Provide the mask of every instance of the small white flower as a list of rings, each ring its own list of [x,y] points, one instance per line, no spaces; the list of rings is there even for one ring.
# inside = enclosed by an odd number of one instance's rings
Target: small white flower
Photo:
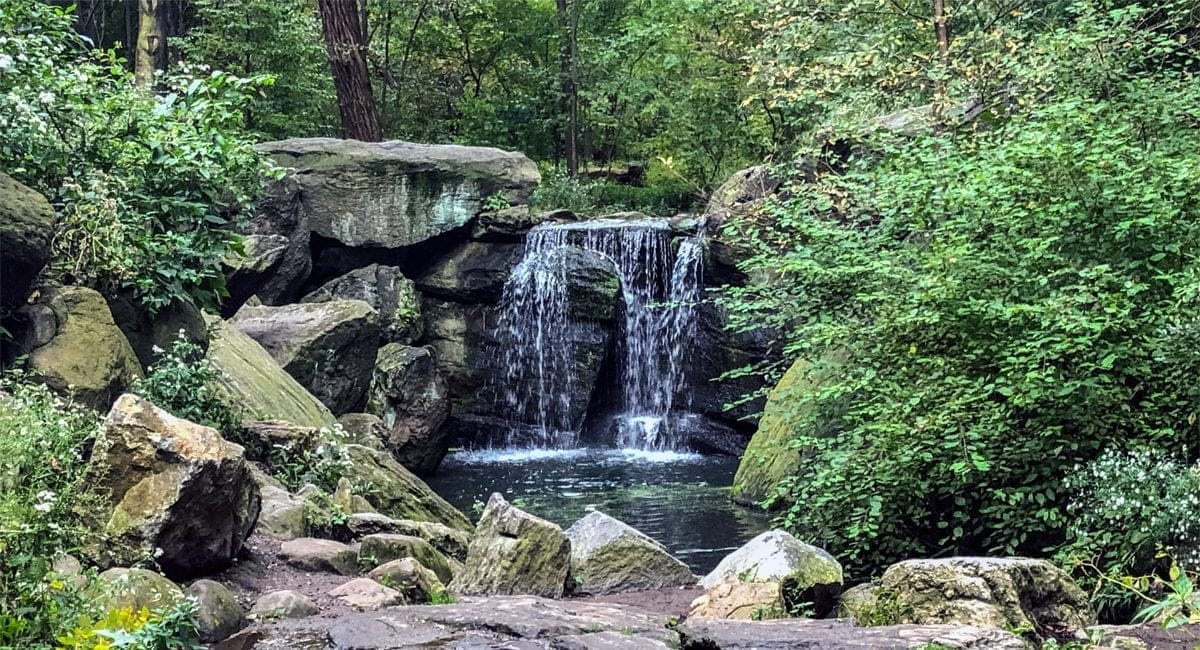
[[[12,68],[14,64],[13,59],[9,54],[0,53],[0,71],[8,70]]]
[[[49,104],[53,103],[55,99],[55,95],[53,93],[46,91],[42,91],[38,96],[40,102],[44,104]]]

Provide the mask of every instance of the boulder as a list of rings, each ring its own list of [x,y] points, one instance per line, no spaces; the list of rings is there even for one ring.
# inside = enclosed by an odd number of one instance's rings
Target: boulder
[[[571,575],[574,582],[574,591],[587,594],[603,594],[694,585],[697,579],[685,564],[672,556],[661,544],[622,522],[601,512],[592,512],[576,522],[564,532],[571,543]]]
[[[426,484],[394,460],[388,453],[370,449],[359,445],[346,445],[345,449],[350,465],[347,475],[355,477],[356,481],[372,486],[368,499],[380,513],[395,518],[440,523],[455,529],[466,531],[471,530],[470,522],[463,514],[430,489]]]
[[[0,171],[0,316],[24,303],[36,278],[50,258],[52,238],[54,234],[56,220],[53,208],[45,197]]]
[[[305,536],[307,532],[305,501],[290,494],[283,486],[277,484],[264,484],[259,482],[262,504],[256,530],[282,540],[288,540]]]
[[[353,444],[357,444],[377,450],[384,450],[384,441],[389,433],[379,416],[366,413],[348,413],[339,417],[338,421],[347,437],[346,441]]]
[[[259,597],[251,608],[250,615],[257,620],[280,618],[301,618],[316,615],[319,611],[318,606],[307,596],[291,590],[280,590],[266,593]]]
[[[264,143],[257,148],[282,166],[296,169],[290,178],[300,186],[299,201],[308,231],[351,247],[394,248],[417,244],[465,225],[480,212],[487,198],[500,194],[511,204],[524,203],[540,179],[536,165],[524,155],[491,148],[416,144],[396,141],[373,143],[325,138],[306,138]]]
[[[388,533],[418,537],[428,542],[445,557],[461,561],[465,561],[470,537],[466,532],[435,522],[395,519],[376,513],[354,513],[347,518],[346,527],[356,536],[360,537],[381,533]]]
[[[402,465],[419,475],[430,476],[439,466],[449,447],[449,432],[444,426],[450,411],[449,396],[445,385],[437,371],[436,360],[430,347],[412,347],[391,343],[380,348],[377,355],[367,406],[368,412],[380,417],[387,432],[385,445]]]
[[[477,241],[500,242],[520,242],[528,231],[538,224],[552,222],[571,222],[579,220],[579,216],[568,210],[555,210],[543,212],[534,212],[527,206],[522,205],[497,211],[482,212],[476,218],[471,237]]]
[[[328,591],[327,595],[333,597],[350,606],[366,610],[372,610],[403,603],[404,599],[399,591],[383,585],[370,578],[356,578]]]
[[[495,319],[494,310],[490,306],[443,301],[427,296],[422,299],[422,311],[425,323],[425,343],[433,348],[439,374],[446,383],[453,402],[452,413],[469,412],[479,409],[487,410],[494,408],[489,400],[480,395],[486,391],[489,378],[487,363],[490,351],[496,349],[493,327]]]
[[[516,243],[501,243],[468,241],[461,244],[416,278],[416,286],[423,293],[439,298],[469,303],[494,303],[499,300],[503,287],[511,272],[521,258],[521,245]]]
[[[228,257],[225,262],[230,272],[227,278],[227,287],[231,295],[223,304],[222,315],[227,317],[235,313],[247,299],[256,295],[263,304],[276,305],[292,302],[312,271],[313,255],[310,244],[311,234],[306,221],[301,199],[303,188],[295,176],[287,176],[280,180],[269,183],[263,195],[257,202],[253,216],[245,225],[242,232],[245,236],[244,255],[237,257]]]
[[[398,267],[372,264],[331,280],[304,297],[302,302],[311,303],[339,300],[359,300],[367,303],[378,312],[384,341],[405,344],[409,344],[421,336],[423,329],[419,299],[413,281],[404,276]]]
[[[17,353],[28,355],[28,365],[34,376],[57,392],[73,394],[76,400],[98,410],[106,410],[118,396],[144,375],[134,350],[116,324],[107,303],[101,294],[89,288],[73,286],[42,286],[36,301],[21,308],[17,318],[22,325],[17,328],[15,346]]]
[[[116,324],[126,337],[142,366],[148,370],[157,362],[162,354],[156,350],[169,351],[180,338],[196,346],[203,352],[208,348],[208,329],[202,313],[195,305],[177,300],[162,308],[152,315],[128,291],[108,299],[108,304]]]
[[[166,576],[182,578],[213,573],[226,567],[238,555],[260,512],[260,495],[241,447],[223,439],[217,431],[170,415],[142,398],[129,394],[121,396],[112,408],[91,454],[87,480],[106,498],[107,508],[98,515],[108,542],[97,553],[97,561],[108,566],[133,564],[152,554]]]
[[[582,321],[610,321],[615,318],[621,301],[621,289],[619,276],[612,260],[603,254],[574,246],[565,246],[549,253],[547,264],[556,266],[561,264],[566,283],[568,311],[571,318]]]
[[[297,425],[317,428],[331,426],[336,422],[328,408],[318,400],[278,365],[268,352],[254,340],[227,322],[215,318],[209,320],[211,339],[206,357],[218,376],[212,388],[224,403],[250,421],[282,420]]]
[[[464,570],[458,574],[450,586],[451,592],[467,595],[525,594],[553,598],[562,597],[570,569],[570,542],[559,526],[524,512],[509,504],[499,493],[492,495],[476,527],[475,534],[469,546]]]
[[[788,414],[793,407],[799,392],[812,390],[815,385],[809,378],[811,363],[799,358],[791,366],[770,393],[757,430],[751,438],[738,466],[730,493],[733,500],[744,505],[755,506],[768,498],[777,496],[777,488],[786,477],[798,470],[800,459],[800,451],[789,443],[797,436]],[[784,504],[781,499],[777,505]]]
[[[400,591],[404,604],[419,604],[428,603],[432,599],[445,593],[445,587],[434,572],[424,566],[414,558],[408,557],[387,562],[370,571],[367,577]]]
[[[877,627],[855,627],[852,622],[843,620],[794,619],[755,621],[690,618],[677,627],[683,650],[930,650],[1024,650],[1028,647],[1020,637],[1003,630],[953,625],[901,625]]]
[[[199,637],[202,642],[209,643],[221,641],[235,633],[246,625],[246,613],[232,592],[221,584],[211,580],[203,579],[193,582],[187,589],[187,593],[197,602],[197,618]]]
[[[404,558],[413,558],[423,566],[433,571],[443,583],[453,579],[453,571],[446,557],[439,552],[427,541],[418,537],[388,533],[380,533],[365,536],[361,539],[360,556],[378,565]]]
[[[700,585],[708,589],[729,578],[743,582],[780,582],[789,601],[784,604],[789,607],[800,603],[810,603],[816,616],[823,617],[834,608],[842,586],[843,574],[841,565],[825,550],[803,543],[783,530],[772,530],[760,534],[723,559],[716,568],[702,579]]]
[[[262,345],[282,368],[336,414],[362,410],[370,383],[374,356],[380,340],[378,313],[367,303],[357,300],[337,300],[328,302],[270,306],[244,306],[229,322]]]
[[[705,593],[691,603],[688,619],[707,618],[753,620],[758,620],[790,617],[785,605],[781,583],[777,582],[741,582],[732,578],[727,578],[707,589]]]
[[[354,575],[358,573],[359,552],[345,544],[331,540],[311,538],[299,538],[282,542],[280,546],[279,557],[288,564],[306,571],[337,573],[343,575]]]
[[[1077,586],[1065,572],[1047,561],[1025,558],[953,557],[955,558],[910,560],[894,564],[886,570],[880,582],[882,589],[894,592],[913,623],[946,623],[1010,629],[1031,629],[1040,635],[1062,636],[1064,632],[1079,630],[1095,624],[1096,620],[1085,592]]]
[[[112,568],[100,573],[84,593],[102,612],[125,608],[138,610],[144,607],[151,610],[159,610],[186,602],[187,596],[174,582],[155,572],[138,568]]]
[[[241,248],[226,255],[222,262],[227,288],[231,295],[222,303],[222,314],[231,315],[266,285],[279,269],[289,251],[290,242],[287,236],[276,234],[264,234],[243,236]],[[307,275],[307,269],[301,275]]]

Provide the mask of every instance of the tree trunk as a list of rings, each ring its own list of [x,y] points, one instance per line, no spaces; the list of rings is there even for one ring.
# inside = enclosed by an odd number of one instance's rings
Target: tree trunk
[[[569,178],[577,177],[579,164],[578,155],[578,64],[577,33],[578,23],[577,0],[556,0],[560,24],[564,30],[566,38],[562,50],[560,62],[561,88],[561,96],[567,123],[563,136],[564,154]]]
[[[353,0],[319,0],[318,2],[332,75],[339,103],[342,137],[372,142],[382,140],[378,116],[374,102],[367,68],[357,3]]]
[[[945,0],[933,0],[933,7],[935,34],[937,46],[937,58],[939,69],[938,79],[935,83],[935,94],[933,104],[934,132],[940,132],[945,128],[943,124],[945,104],[948,100],[946,94],[945,77],[948,64],[949,48],[949,39]]]
[[[138,0],[139,22],[134,68],[135,84],[141,87],[148,87],[153,84],[155,71],[162,68],[162,63],[165,53],[165,38],[163,29],[161,0]]]

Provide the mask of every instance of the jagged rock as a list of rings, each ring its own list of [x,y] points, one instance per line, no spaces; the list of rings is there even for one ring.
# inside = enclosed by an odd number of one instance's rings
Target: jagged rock
[[[338,573],[342,575],[354,575],[358,573],[359,552],[345,544],[331,540],[311,538],[299,538],[282,542],[280,546],[279,557],[287,563],[298,568],[309,571]]]
[[[50,258],[51,240],[55,230],[55,212],[45,197],[0,171],[0,316],[22,304],[30,294],[32,284]]]
[[[380,337],[378,314],[369,304],[358,300],[337,300],[320,303],[307,303],[277,306],[244,306],[229,322],[262,345],[282,368],[336,414],[362,410],[370,383],[374,356]]]
[[[432,522],[394,519],[377,513],[356,513],[347,518],[346,527],[357,537],[381,533],[390,533],[418,537],[428,542],[438,551],[448,558],[452,558],[461,561],[465,560],[470,537],[466,532],[438,523]]]
[[[1027,558],[953,557],[955,558],[910,560],[894,564],[886,570],[880,582],[882,589],[894,591],[913,623],[949,623],[1011,629],[1030,628],[1040,633],[1051,631],[1057,634],[1094,625],[1096,621],[1085,592],[1077,586],[1065,572],[1047,561]]]
[[[347,437],[346,442],[360,445],[377,450],[383,450],[386,437],[388,432],[380,417],[366,413],[348,413],[339,417],[338,421]]]
[[[489,319],[493,319],[491,307],[484,305],[472,305],[439,300],[426,296],[421,303],[425,322],[425,343],[433,348],[438,367],[438,374],[443,377],[453,401],[452,413],[471,412],[477,407],[491,410],[491,402],[480,396],[489,381],[486,365],[487,351],[495,348],[496,344]]]
[[[787,619],[781,620],[752,621],[690,618],[677,628],[682,641],[681,650],[904,650],[927,650],[933,648],[952,650],[1026,650],[1027,646],[1018,636],[1003,630],[951,625],[903,625],[860,628],[845,620]]]
[[[203,579],[192,583],[186,591],[197,602],[197,618],[199,637],[202,642],[209,643],[221,641],[246,626],[246,613],[231,591],[221,584],[211,580]]]
[[[47,286],[39,287],[37,301],[20,308],[14,348],[18,354],[27,354],[29,368],[36,378],[57,392],[73,394],[76,400],[98,410],[106,410],[118,396],[143,376],[142,368],[134,351],[117,325],[103,296],[94,290],[76,286]]]
[[[209,320],[211,339],[206,358],[218,375],[212,389],[226,405],[249,421],[281,420],[297,425],[317,428],[331,426],[336,422],[330,410],[282,369],[262,346],[229,323],[215,318]]]
[[[706,592],[691,603],[688,618],[708,618],[754,620],[787,617],[781,582],[740,582],[732,578],[727,578],[708,588]]]
[[[367,411],[381,418],[387,431],[385,445],[402,465],[420,475],[430,475],[438,468],[448,449],[449,443],[449,431],[443,427],[450,411],[449,396],[444,383],[437,371],[436,361],[430,347],[415,348],[393,343],[383,346],[378,352],[369,395]]]
[[[347,475],[355,477],[356,481],[372,486],[368,500],[381,513],[394,518],[440,523],[463,531],[471,530],[470,522],[463,514],[435,493],[422,481],[394,460],[388,453],[370,449],[359,445],[344,445],[350,466]]]
[[[461,244],[416,279],[416,286],[423,293],[445,299],[469,303],[494,303],[499,300],[503,286],[513,268],[521,258],[521,246],[516,243],[500,243],[468,241]]]
[[[490,242],[520,242],[527,231],[538,224],[552,222],[571,222],[579,220],[579,216],[568,210],[556,210],[544,212],[534,212],[527,206],[515,206],[507,209],[480,213],[477,217],[472,232],[472,239]]]
[[[222,314],[232,315],[264,286],[279,269],[288,252],[291,243],[286,236],[278,234],[265,234],[263,235],[248,235],[242,238],[242,251],[232,251],[222,260],[223,270],[226,276],[226,285],[230,295],[223,303]],[[307,275],[307,269],[302,274]]]
[[[292,619],[312,616],[319,612],[318,606],[309,598],[297,592],[289,590],[280,590],[266,593],[259,597],[251,608],[250,616],[260,621],[267,619],[284,618]]]
[[[107,417],[89,463],[88,479],[107,499],[108,509],[98,514],[108,541],[96,554],[98,561],[108,566],[132,564],[150,555],[156,555],[158,565],[170,577],[190,577],[220,571],[236,557],[254,525],[260,509],[260,495],[241,447],[223,439],[217,431],[170,415],[142,398],[128,394],[118,399]]]
[[[283,166],[297,169],[291,177],[300,187],[299,203],[309,231],[352,247],[394,248],[416,244],[467,224],[481,210],[485,199],[500,193],[512,204],[524,203],[540,179],[535,163],[523,155],[490,148],[449,145],[424,145],[396,141],[373,143],[325,138],[306,138],[264,143],[257,148]]]
[[[451,591],[465,595],[526,594],[555,598],[563,596],[570,565],[570,542],[559,526],[522,511],[508,503],[499,493],[492,495],[476,527],[474,536],[469,546],[464,570],[458,574],[450,586]]]
[[[383,585],[370,578],[356,578],[329,591],[327,595],[334,597],[351,606],[367,610],[373,610],[397,604],[402,604],[404,599],[401,592]]]
[[[723,559],[716,568],[701,580],[701,586],[709,589],[728,578],[744,582],[782,582],[785,593],[801,602],[811,603],[817,617],[825,616],[832,610],[840,593],[843,579],[842,567],[832,556],[822,549],[803,543],[783,530],[770,530],[759,535]],[[796,604],[788,601],[787,606]]]
[[[622,522],[601,512],[592,512],[576,522],[564,532],[571,543],[571,574],[576,592],[590,594],[606,594],[695,584],[696,578],[685,564],[672,556],[661,544]]]
[[[427,541],[418,537],[388,533],[380,533],[366,536],[361,539],[360,556],[369,559],[378,565],[394,560],[406,558],[413,558],[423,566],[433,571],[442,582],[450,582],[453,577],[453,571],[446,557],[439,552]]]
[[[144,607],[153,610],[160,609],[183,603],[188,596],[173,582],[160,574],[144,569],[136,568],[111,568],[99,574],[84,594],[103,611],[126,608],[138,610]]]
[[[370,305],[378,312],[384,341],[405,344],[409,344],[421,336],[423,329],[419,298],[413,281],[404,276],[400,268],[376,264],[372,264],[331,280],[303,298],[302,302],[310,303],[337,300],[360,300]]]
[[[368,577],[399,591],[405,604],[417,604],[428,603],[434,596],[445,592],[445,586],[433,571],[425,567],[416,559],[409,557],[387,562],[370,571]]]
[[[295,176],[288,176],[280,180],[269,183],[263,196],[258,200],[254,214],[242,231],[247,237],[248,260],[227,259],[231,273],[226,282],[231,295],[223,304],[222,315],[227,317],[235,313],[248,298],[256,295],[263,304],[276,305],[292,302],[312,270],[311,234],[307,225],[301,202],[302,188]],[[239,267],[248,268],[248,273],[237,274]]]

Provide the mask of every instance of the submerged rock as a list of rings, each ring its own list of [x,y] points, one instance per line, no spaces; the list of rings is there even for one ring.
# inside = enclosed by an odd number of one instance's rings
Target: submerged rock
[[[283,369],[305,387],[335,414],[360,411],[365,403],[370,382],[374,356],[379,344],[380,334],[377,311],[367,303],[357,300],[338,300],[320,303],[307,303],[277,306],[245,306],[229,322],[262,345]]]
[[[576,592],[588,594],[606,594],[695,584],[696,578],[685,564],[670,555],[664,546],[624,523],[600,512],[592,512],[572,525],[565,533],[571,543],[571,575]]]
[[[811,603],[817,617],[825,616],[833,609],[841,590],[843,578],[842,567],[830,554],[820,548],[803,543],[785,531],[772,529],[759,535],[723,559],[716,568],[701,580],[701,586],[709,589],[729,578],[742,582],[778,582],[782,584],[785,594],[794,600],[788,606],[802,602]]]
[[[304,297],[302,301],[308,303],[327,302],[335,300],[359,300],[367,303],[378,312],[384,341],[409,344],[421,336],[423,328],[419,299],[413,281],[404,276],[398,267],[372,264],[331,280]]]
[[[563,595],[570,567],[570,542],[559,526],[524,512],[509,504],[499,493],[492,495],[476,527],[475,534],[469,546],[464,570],[458,574],[450,586],[452,592],[465,595],[497,595],[522,594],[558,598]]]
[[[118,399],[107,417],[90,461],[88,479],[106,498],[110,509],[99,515],[109,543],[96,551],[97,559],[108,566],[133,564],[152,555],[166,575],[178,578],[209,574],[223,569],[236,557],[254,525],[260,510],[260,495],[241,447],[223,439],[217,431],[170,415],[142,398],[127,394]]]
[[[1056,635],[1094,625],[1096,621],[1085,592],[1063,571],[1047,561],[1027,558],[953,557],[955,558],[910,560],[894,564],[886,570],[880,582],[881,587],[894,593],[913,623],[949,623],[1011,629],[1032,629],[1041,635],[1051,631]]]
[[[402,465],[420,475],[430,475],[438,468],[449,447],[449,432],[444,426],[450,412],[449,395],[444,382],[437,371],[437,365],[431,347],[411,347],[393,343],[384,346],[378,350],[369,396],[367,411],[380,417],[387,432],[385,445]]]

